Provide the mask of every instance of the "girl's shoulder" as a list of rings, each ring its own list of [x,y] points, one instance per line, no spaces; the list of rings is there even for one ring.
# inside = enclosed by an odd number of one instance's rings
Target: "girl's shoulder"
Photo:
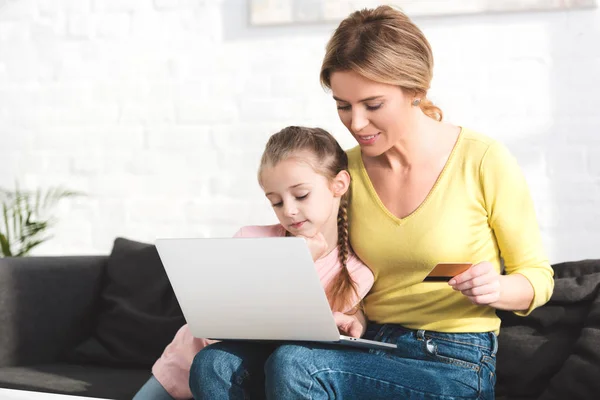
[[[370,271],[370,270],[351,250],[348,255],[347,264],[346,262],[347,267],[350,272],[357,270],[365,269],[365,268]]]
[[[370,288],[374,282],[374,276],[371,270],[351,251],[346,262],[346,267],[349,273],[355,282],[361,282],[361,289],[366,290],[363,296]]]
[[[246,226],[239,229],[234,236],[235,237],[251,238],[268,237],[280,237],[285,236],[285,230],[282,225],[278,224],[272,225],[262,225]]]

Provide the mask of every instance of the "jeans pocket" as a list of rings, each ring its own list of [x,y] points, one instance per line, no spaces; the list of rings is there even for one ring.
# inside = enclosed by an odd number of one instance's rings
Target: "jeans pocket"
[[[480,376],[480,385],[481,391],[480,395],[481,399],[487,400],[491,400],[495,399],[495,387],[496,379],[495,368],[496,362],[495,357],[484,355],[482,358]]]
[[[484,355],[481,362],[483,373],[483,378],[487,379],[490,385],[494,388],[496,381],[496,358],[490,356]]]
[[[459,343],[431,337],[426,337],[422,344],[424,353],[429,357],[440,362],[457,366],[479,372],[481,367],[478,361],[481,360],[481,353],[477,346],[475,346],[463,343]]]

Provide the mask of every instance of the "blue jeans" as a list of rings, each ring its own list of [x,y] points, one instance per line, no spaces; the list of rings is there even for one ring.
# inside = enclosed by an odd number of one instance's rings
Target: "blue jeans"
[[[271,353],[277,348],[277,344],[258,342],[223,341],[214,343],[200,351],[195,357],[190,370],[190,388],[195,400],[208,399],[212,400],[227,399],[265,399],[265,386],[264,366]]]
[[[149,379],[136,394],[132,400],[174,400],[172,396],[167,392],[157,379],[153,375]]]
[[[195,357],[190,377],[190,385],[195,399],[240,399],[255,398],[280,399],[420,399],[494,399],[495,369],[497,339],[494,333],[475,333],[453,334],[419,330],[410,330],[397,325],[370,324],[364,338],[398,344],[398,350],[366,350],[324,344],[304,343],[285,344],[278,347],[258,346],[254,344],[223,342],[204,349]]]

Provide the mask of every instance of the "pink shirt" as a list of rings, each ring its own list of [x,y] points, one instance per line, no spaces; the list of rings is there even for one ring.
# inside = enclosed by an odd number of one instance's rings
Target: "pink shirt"
[[[173,340],[165,349],[161,357],[157,360],[152,369],[153,375],[174,399],[191,399],[192,395],[189,386],[189,373],[192,362],[196,354],[202,349],[215,341],[201,338],[194,338],[190,332],[187,325],[183,325],[176,334]],[[357,290],[360,298],[356,300],[355,304],[366,295],[373,285],[374,279],[372,272],[354,255],[350,255],[347,262],[347,267],[350,274],[357,286]],[[326,256],[316,261],[315,265],[323,287],[327,287],[340,271],[341,267],[338,257],[338,249],[336,248]],[[267,226],[250,226],[241,228],[233,237],[274,237],[285,236],[285,230],[280,224]]]

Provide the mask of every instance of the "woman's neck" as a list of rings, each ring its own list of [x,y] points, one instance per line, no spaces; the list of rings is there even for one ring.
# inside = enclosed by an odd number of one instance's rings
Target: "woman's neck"
[[[385,166],[393,170],[398,169],[411,169],[428,163],[439,149],[439,137],[441,129],[441,123],[429,117],[422,113],[418,113],[412,122],[405,127],[405,131],[402,136],[395,145],[379,157],[381,163]]]

